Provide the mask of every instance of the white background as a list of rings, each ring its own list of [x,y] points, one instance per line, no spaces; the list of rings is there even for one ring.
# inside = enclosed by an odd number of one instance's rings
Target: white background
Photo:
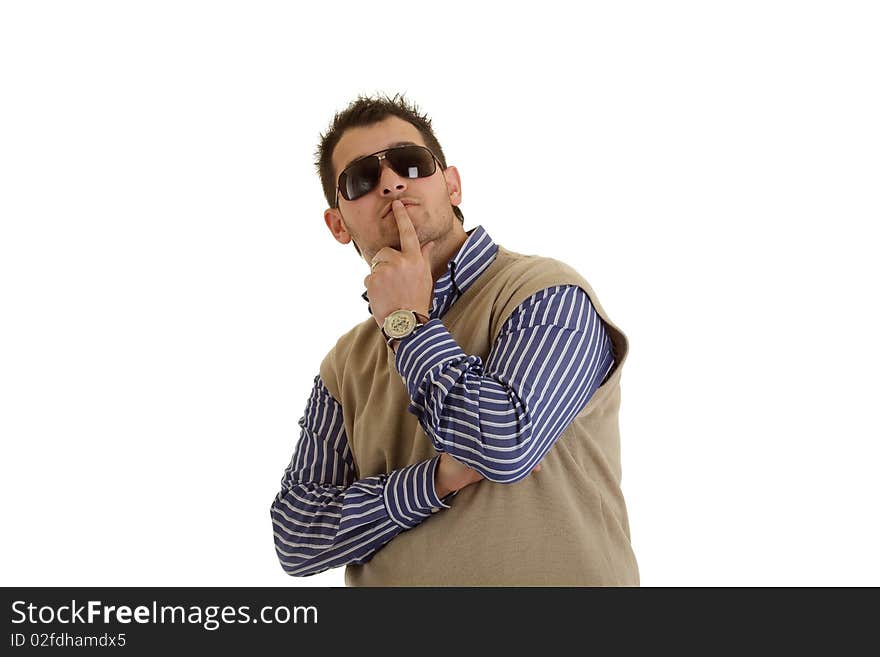
[[[632,345],[622,379],[621,431],[624,491],[643,585],[880,585],[878,502],[878,242],[880,159],[880,24],[871,2],[364,3],[154,2],[8,2],[0,5],[0,399],[2,534],[0,580],[5,585],[343,585],[342,568],[300,580],[284,575],[274,552],[269,508],[296,441],[309,390],[322,358],[339,336],[368,315],[360,295],[367,267],[351,246],[334,242],[322,219],[325,204],[313,161],[320,134],[358,93],[402,93],[430,115],[449,162],[461,171],[466,230],[482,224],[507,249],[558,258],[584,274]]]

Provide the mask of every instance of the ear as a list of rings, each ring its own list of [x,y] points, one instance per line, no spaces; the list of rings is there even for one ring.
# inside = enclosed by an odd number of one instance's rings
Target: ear
[[[446,179],[446,183],[451,205],[458,206],[461,202],[462,195],[461,188],[461,181],[459,173],[455,166],[448,166],[443,172]]]
[[[348,244],[352,239],[345,226],[338,209],[334,208],[327,208],[324,213],[324,217],[325,223],[336,240],[342,244]]]

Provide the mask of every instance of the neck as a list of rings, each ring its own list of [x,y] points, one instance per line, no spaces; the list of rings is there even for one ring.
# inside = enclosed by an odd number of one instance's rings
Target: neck
[[[456,218],[457,230],[449,231],[448,240],[444,240],[436,245],[433,255],[435,260],[432,263],[432,273],[434,284],[447,271],[450,260],[458,251],[468,238],[468,234],[464,231],[463,227]]]

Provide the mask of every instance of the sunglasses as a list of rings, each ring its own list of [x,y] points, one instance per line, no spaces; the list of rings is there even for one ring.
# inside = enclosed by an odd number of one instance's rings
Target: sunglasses
[[[381,160],[386,159],[390,167],[400,176],[411,179],[428,177],[435,174],[437,158],[428,148],[416,145],[407,145],[382,150],[359,159],[348,166],[340,175],[338,180],[336,205],[338,208],[338,199],[340,192],[347,201],[353,201],[370,192],[378,185],[381,173]]]

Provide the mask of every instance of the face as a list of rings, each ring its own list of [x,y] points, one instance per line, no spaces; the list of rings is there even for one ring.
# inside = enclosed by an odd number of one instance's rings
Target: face
[[[324,214],[325,222],[336,240],[343,244],[354,241],[368,264],[378,251],[387,246],[400,250],[400,242],[396,219],[391,209],[391,202],[396,199],[402,199],[422,244],[436,239],[435,251],[438,255],[446,252],[457,242],[459,247],[466,235],[460,221],[455,216],[452,208],[461,202],[461,186],[457,170],[450,165],[444,172],[438,164],[431,177],[413,179],[400,176],[382,159],[379,182],[374,189],[353,201],[348,201],[339,195],[338,200],[339,208],[328,208]],[[334,150],[332,157],[334,180],[338,181],[340,172],[355,160],[403,141],[426,146],[418,130],[411,124],[393,115],[376,124],[346,130]]]

